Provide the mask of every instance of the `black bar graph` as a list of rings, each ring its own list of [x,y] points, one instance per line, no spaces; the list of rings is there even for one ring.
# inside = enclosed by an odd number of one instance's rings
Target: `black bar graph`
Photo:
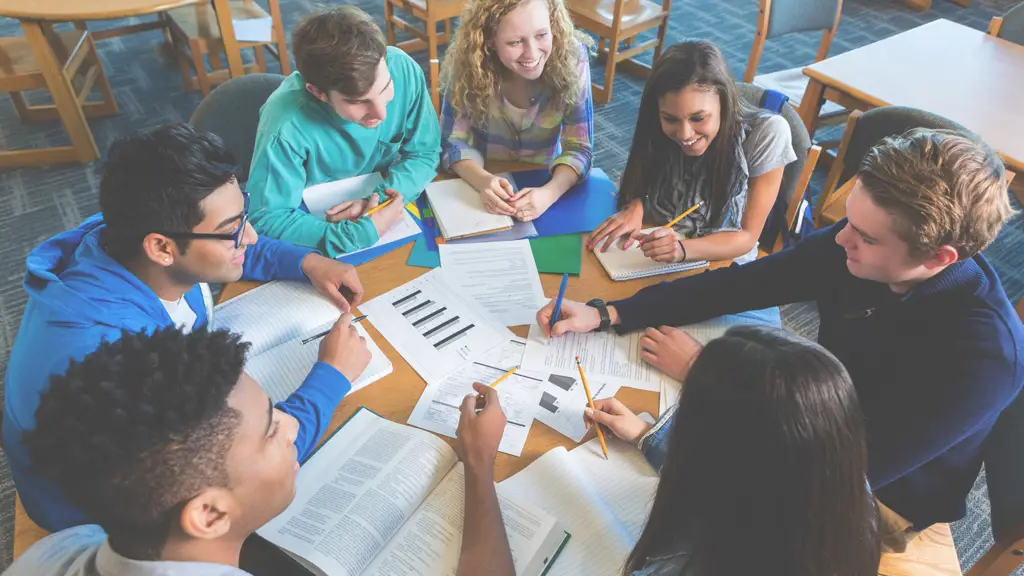
[[[451,325],[459,320],[458,315],[453,317],[423,333],[423,337],[428,338],[446,327]]]
[[[396,308],[407,301],[414,298],[421,293],[420,289],[408,294],[408,295],[393,302],[392,306]]]
[[[462,337],[475,326],[470,324],[457,331],[440,341],[434,344],[434,347],[439,350]]]
[[[441,314],[448,308],[442,307],[412,323],[413,327],[417,327],[422,324],[427,322]]]
[[[425,308],[435,303],[431,300],[427,300],[417,305],[402,313],[403,316],[408,317]]]

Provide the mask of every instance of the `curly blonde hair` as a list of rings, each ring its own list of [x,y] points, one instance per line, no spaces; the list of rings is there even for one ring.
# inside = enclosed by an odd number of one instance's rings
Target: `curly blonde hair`
[[[441,76],[442,87],[458,116],[465,117],[475,126],[485,126],[489,116],[489,106],[494,97],[502,64],[488,40],[494,38],[499,24],[505,16],[529,0],[469,0],[461,15],[457,32],[445,55]],[[594,44],[588,36],[576,30],[562,0],[545,0],[548,6],[552,39],[552,48],[540,80],[551,98],[557,102],[564,102],[567,109],[575,104],[578,96],[580,47]]]

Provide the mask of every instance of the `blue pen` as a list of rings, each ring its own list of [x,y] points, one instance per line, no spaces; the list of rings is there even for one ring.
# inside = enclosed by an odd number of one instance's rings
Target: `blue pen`
[[[548,342],[550,342],[553,328],[560,315],[560,310],[567,285],[568,275],[566,272],[563,276],[550,321],[549,326],[549,338]]]

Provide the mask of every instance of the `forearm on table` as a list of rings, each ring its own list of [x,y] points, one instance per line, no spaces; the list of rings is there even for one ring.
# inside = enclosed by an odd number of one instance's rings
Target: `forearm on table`
[[[579,175],[574,168],[565,164],[560,164],[554,167],[551,180],[549,182],[550,186],[555,189],[559,196],[563,194],[578,183],[580,179]]]
[[[749,253],[757,245],[757,238],[745,230],[737,231],[723,231],[710,234],[702,237],[690,239],[681,239],[685,252],[687,261],[699,261],[703,260],[714,261],[731,260]]]
[[[463,159],[452,164],[451,167],[453,172],[472,186],[476,191],[481,191],[486,188],[493,176],[493,175],[474,159]]]
[[[493,466],[485,470],[476,470],[468,465],[465,469],[465,516],[462,546],[458,571],[458,576],[513,576],[515,572],[507,537],[493,480]]]

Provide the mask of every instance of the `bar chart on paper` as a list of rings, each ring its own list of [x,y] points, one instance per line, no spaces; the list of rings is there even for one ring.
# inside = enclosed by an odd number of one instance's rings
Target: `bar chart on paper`
[[[436,269],[404,285],[365,303],[361,307],[376,327],[428,383],[435,383],[471,362],[481,354],[508,341],[514,335],[473,301],[462,299],[444,279],[440,269]]]

